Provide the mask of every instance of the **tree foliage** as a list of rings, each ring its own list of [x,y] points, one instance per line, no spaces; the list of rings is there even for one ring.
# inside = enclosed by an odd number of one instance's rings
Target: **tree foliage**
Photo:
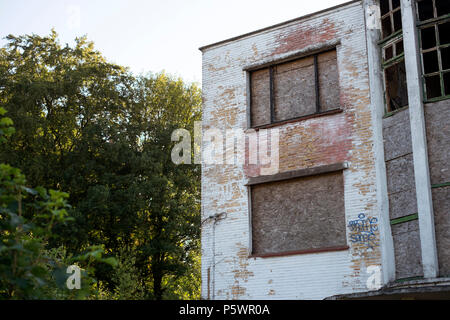
[[[73,47],[60,45],[56,31],[49,35],[44,37],[33,35],[7,37],[8,44],[0,50],[0,106],[4,107],[15,124],[16,132],[7,142],[0,146],[0,161],[19,167],[26,174],[29,185],[40,185],[47,189],[64,190],[71,195],[66,199],[71,205],[67,212],[75,220],[69,224],[59,224],[53,229],[58,236],[48,240],[51,248],[64,247],[69,254],[78,255],[91,246],[102,245],[108,254],[134,257],[129,261],[124,261],[116,268],[103,264],[95,264],[95,276],[103,283],[105,290],[123,298],[128,297],[125,282],[136,282],[136,287],[142,288],[142,298],[154,299],[195,297],[199,289],[182,283],[198,283],[187,278],[198,274],[199,244],[200,217],[199,193],[200,167],[193,165],[176,165],[171,162],[172,131],[178,128],[193,129],[194,121],[200,119],[201,94],[198,87],[164,74],[135,76],[125,68],[108,62],[85,37],[77,38]],[[136,270],[136,277],[125,280],[124,270]],[[180,292],[181,286],[190,292]]]
[[[70,207],[67,202],[68,194],[60,191],[50,190],[40,187],[33,189],[26,186],[26,179],[19,169],[0,162],[0,299],[14,299],[71,298],[84,298],[94,294],[93,285],[97,282],[91,277],[93,270],[88,265],[93,260],[97,262],[105,262],[115,266],[116,262],[112,257],[103,259],[103,247],[91,247],[82,255],[71,257],[64,255],[59,257],[50,255],[47,247],[49,240],[57,236],[53,231],[55,225],[69,223],[72,219],[68,216],[67,209]],[[67,266],[76,263],[85,265],[87,261],[87,267],[82,278],[83,285],[78,292],[71,291],[65,286],[66,276],[65,271]],[[0,122],[0,136],[2,142],[6,142],[14,132],[12,125],[13,121],[7,117],[1,117]],[[0,116],[4,115],[6,111],[0,107]]]

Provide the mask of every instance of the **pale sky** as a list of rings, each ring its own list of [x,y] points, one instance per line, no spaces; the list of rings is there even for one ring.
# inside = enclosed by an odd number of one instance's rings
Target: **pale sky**
[[[168,0],[164,1],[142,0],[0,0],[0,47],[5,44],[4,37],[10,34],[16,35],[29,34],[48,35],[53,26],[59,35],[62,43],[72,44],[75,37],[87,35],[89,40],[94,41],[96,48],[110,61],[130,68],[135,74],[165,71],[170,74],[182,77],[185,81],[201,83],[201,53],[199,47],[272,25],[349,1],[347,0],[228,0],[224,1],[212,0]]]

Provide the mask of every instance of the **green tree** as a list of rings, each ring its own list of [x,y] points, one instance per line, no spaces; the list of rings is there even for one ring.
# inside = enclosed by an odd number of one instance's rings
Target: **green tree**
[[[52,257],[47,248],[49,240],[56,236],[53,231],[55,225],[67,223],[71,221],[66,209],[70,207],[67,202],[68,194],[54,190],[47,190],[41,187],[34,189],[27,187],[25,177],[20,170],[9,165],[0,163],[0,299],[9,299],[74,298],[84,298],[93,294],[92,287],[96,282],[91,276],[93,270],[89,266],[90,261],[105,262],[115,266],[116,261],[112,258],[102,259],[103,247],[91,247],[83,255],[71,258],[64,255],[60,257]],[[86,265],[86,261],[88,266],[83,276],[83,284],[79,291],[69,291],[65,284],[66,277],[65,268],[70,264],[78,263]],[[11,119],[3,116],[0,120],[0,141],[4,143],[14,132]],[[0,107],[0,116],[4,115],[6,111]]]
[[[199,286],[185,286],[191,293],[182,293],[171,284],[198,274],[199,245],[200,213],[199,197],[200,167],[195,165],[176,165],[171,162],[172,130],[179,128],[193,130],[193,122],[200,119],[201,94],[197,86],[163,74],[135,77],[126,68],[107,62],[85,37],[77,38],[73,47],[60,45],[55,31],[48,36],[27,35],[17,37],[10,35],[6,46],[0,49],[0,105],[6,108],[14,121],[17,133],[0,147],[0,160],[22,169],[31,185],[41,185],[46,188],[64,190],[70,194],[68,201],[72,206],[68,211],[75,221],[69,224],[56,226],[55,231],[60,237],[49,240],[51,247],[65,246],[70,254],[77,255],[91,245],[103,245],[108,255],[120,254],[123,248],[131,248],[135,261],[127,267],[136,268],[139,284],[143,289],[145,298],[161,299],[165,297],[195,297]],[[104,264],[97,264],[95,268],[97,277],[111,293],[121,284],[116,269]]]
[[[196,86],[186,86],[182,81],[173,79],[163,74],[153,78],[140,78],[138,91],[141,98],[137,107],[138,113],[144,116],[132,120],[131,126],[139,132],[142,165],[140,175],[142,184],[139,200],[140,209],[138,213],[140,226],[135,235],[141,266],[148,264],[150,268],[141,268],[145,279],[151,279],[153,297],[160,300],[169,287],[164,285],[168,278],[178,279],[189,274],[198,275],[195,262],[199,255],[200,205],[200,167],[196,165],[175,165],[171,159],[171,151],[174,144],[171,140],[172,133],[175,129],[184,128],[193,132],[194,122],[200,119],[201,94]]]

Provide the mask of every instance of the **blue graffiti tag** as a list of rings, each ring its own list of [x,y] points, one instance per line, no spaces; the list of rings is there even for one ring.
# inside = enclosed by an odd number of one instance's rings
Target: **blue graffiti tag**
[[[367,248],[373,249],[377,245],[376,236],[375,232],[378,231],[378,219],[375,217],[369,218],[371,217],[366,217],[364,213],[360,213],[357,220],[350,221],[348,226],[352,233],[350,236],[350,241],[353,243],[362,243],[367,245]]]

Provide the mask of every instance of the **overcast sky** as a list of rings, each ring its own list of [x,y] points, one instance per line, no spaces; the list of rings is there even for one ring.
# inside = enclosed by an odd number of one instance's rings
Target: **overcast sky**
[[[291,19],[346,2],[347,0],[229,0],[224,1],[212,0],[167,0],[163,1],[141,0],[0,0],[0,47],[5,44],[4,37],[9,34],[17,35],[34,33],[41,35],[47,35],[53,27],[60,36],[61,42],[72,44],[75,37],[86,34],[109,61],[128,67],[135,73],[158,72],[164,70],[168,73],[181,77],[187,81],[201,82],[201,55],[199,47]]]

